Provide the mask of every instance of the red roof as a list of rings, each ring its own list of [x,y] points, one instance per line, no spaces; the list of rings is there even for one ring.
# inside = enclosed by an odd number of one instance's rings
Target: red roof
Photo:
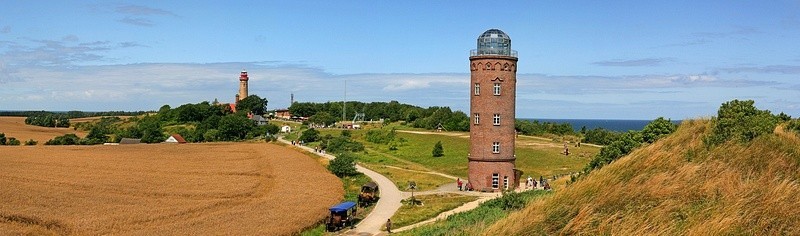
[[[177,139],[178,143],[186,143],[186,140],[179,134],[172,134],[171,137],[173,137],[176,141]]]
[[[230,103],[228,104],[230,108],[233,113],[236,113],[236,104],[234,103]]]

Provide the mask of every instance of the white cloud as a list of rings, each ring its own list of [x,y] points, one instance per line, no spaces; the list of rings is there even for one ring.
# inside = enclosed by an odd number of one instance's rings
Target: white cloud
[[[70,109],[91,110],[153,110],[165,104],[173,106],[217,99],[221,102],[231,102],[238,89],[238,76],[242,68],[247,69],[250,78],[250,92],[269,99],[269,108],[282,108],[288,106],[290,94],[294,93],[296,101],[324,102],[342,100],[344,96],[344,84],[347,80],[347,100],[365,102],[394,100],[420,106],[448,106],[456,110],[467,111],[469,106],[469,73],[437,74],[359,74],[335,75],[318,68],[275,62],[256,62],[252,63],[218,63],[202,64],[180,63],[153,63],[118,65],[77,66],[71,65],[53,66],[31,65],[14,67],[14,71],[5,70],[10,76],[18,79],[5,81],[0,92],[0,106],[5,110],[66,110]],[[715,111],[721,102],[731,97],[766,96],[773,99],[771,91],[776,91],[779,83],[726,78],[715,75],[700,74],[680,75],[590,76],[556,76],[536,74],[518,74],[517,79],[518,117],[629,118],[651,118],[662,116],[681,118],[700,116]],[[784,103],[771,110],[800,109]]]

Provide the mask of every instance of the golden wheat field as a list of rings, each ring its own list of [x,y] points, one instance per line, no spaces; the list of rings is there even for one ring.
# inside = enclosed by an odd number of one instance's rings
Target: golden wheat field
[[[0,116],[0,133],[5,133],[6,137],[13,137],[19,140],[23,143],[31,139],[36,140],[41,145],[52,138],[66,134],[73,133],[83,138],[87,133],[81,131],[77,131],[72,128],[61,128],[43,127],[31,125],[26,125],[25,122],[26,117],[10,117]]]
[[[146,144],[111,146],[32,146],[0,147],[0,231],[5,234],[62,235],[176,235],[218,234],[233,235],[282,235],[295,233],[325,218],[328,207],[340,201],[343,195],[342,183],[315,160],[294,150],[273,144],[259,143],[210,143],[206,144]]]

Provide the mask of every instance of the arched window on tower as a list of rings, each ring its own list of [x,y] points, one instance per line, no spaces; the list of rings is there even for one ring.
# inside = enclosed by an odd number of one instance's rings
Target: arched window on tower
[[[501,93],[500,83],[494,83],[494,95],[499,96]]]

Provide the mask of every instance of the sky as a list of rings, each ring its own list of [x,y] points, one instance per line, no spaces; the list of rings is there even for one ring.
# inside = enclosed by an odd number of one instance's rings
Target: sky
[[[475,48],[478,35],[491,28],[501,29],[511,37],[511,47],[518,52],[516,117],[521,118],[580,119],[652,119],[663,116],[674,120],[715,116],[721,103],[735,99],[753,99],[759,108],[800,117],[800,1],[520,1],[498,2],[472,1],[48,1],[5,1],[0,8],[0,110],[48,110],[59,111],[156,110],[164,104],[173,106],[204,101],[232,102],[238,90],[238,73],[245,68],[250,76],[250,93],[269,99],[268,109],[288,108],[291,94],[300,102],[342,101],[346,93],[347,101],[396,101],[421,106],[446,106],[469,113],[469,51]]]

